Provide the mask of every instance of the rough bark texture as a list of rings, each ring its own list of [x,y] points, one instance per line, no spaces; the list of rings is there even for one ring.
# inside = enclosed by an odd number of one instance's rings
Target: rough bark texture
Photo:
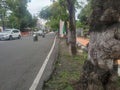
[[[83,67],[83,73],[81,77],[81,79],[76,86],[75,90],[117,90],[116,86],[117,76],[117,70],[113,68],[116,64],[116,60],[120,58],[120,19],[120,0],[92,0],[92,7],[93,11],[90,20],[90,40],[88,50],[88,59],[85,63]]]
[[[77,51],[76,46],[76,31],[75,18],[75,9],[74,5],[75,1],[71,0],[67,0],[69,13],[70,21],[70,33],[71,37],[70,42],[71,51],[72,55],[76,55]]]

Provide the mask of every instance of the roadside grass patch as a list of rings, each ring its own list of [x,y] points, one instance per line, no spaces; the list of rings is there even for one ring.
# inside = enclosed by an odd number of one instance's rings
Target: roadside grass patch
[[[43,89],[44,90],[73,90],[73,86],[74,82],[78,81],[80,77],[80,74],[82,66],[84,63],[84,62],[87,58],[87,53],[85,53],[85,52],[78,55],[72,56],[69,54],[69,49],[65,42],[65,40],[61,40],[59,47],[59,52],[58,59],[55,65],[55,69],[50,79],[46,82],[45,83]]]
[[[81,53],[78,55],[73,56],[73,60],[78,60],[80,65],[81,64],[82,64],[82,66],[87,58],[87,54],[88,55],[86,52],[82,52],[84,53]]]

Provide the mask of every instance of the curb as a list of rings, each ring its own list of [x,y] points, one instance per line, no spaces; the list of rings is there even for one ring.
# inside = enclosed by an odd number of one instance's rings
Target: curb
[[[56,48],[56,52],[54,49],[53,53],[55,53],[54,57],[55,55],[54,60],[53,58],[51,63],[47,63],[52,65],[47,69],[47,68],[45,69],[49,70],[49,74],[48,72],[47,77],[45,77],[43,82],[42,85],[41,89],[44,90],[45,83],[51,78],[53,73],[54,73],[55,67],[55,65],[58,59],[59,53],[59,46],[58,44],[60,43],[60,40],[57,36],[58,41],[57,41],[56,45],[58,45],[58,46],[54,47]],[[51,58],[50,57],[50,59],[51,59]]]

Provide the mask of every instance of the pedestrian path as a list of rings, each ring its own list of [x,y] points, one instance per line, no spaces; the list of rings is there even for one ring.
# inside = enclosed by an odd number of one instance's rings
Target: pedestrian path
[[[76,39],[77,43],[79,43],[86,47],[89,42],[89,39],[85,38],[77,37]],[[118,61],[118,73],[120,77],[120,58]]]

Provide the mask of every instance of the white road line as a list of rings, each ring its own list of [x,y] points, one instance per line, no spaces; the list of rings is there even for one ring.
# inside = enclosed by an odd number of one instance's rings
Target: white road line
[[[30,90],[36,90],[36,86],[37,87],[40,80],[45,69],[50,57],[55,46],[56,41],[56,37],[55,37],[53,45],[50,51],[43,64],[36,77],[34,81],[29,89]]]

